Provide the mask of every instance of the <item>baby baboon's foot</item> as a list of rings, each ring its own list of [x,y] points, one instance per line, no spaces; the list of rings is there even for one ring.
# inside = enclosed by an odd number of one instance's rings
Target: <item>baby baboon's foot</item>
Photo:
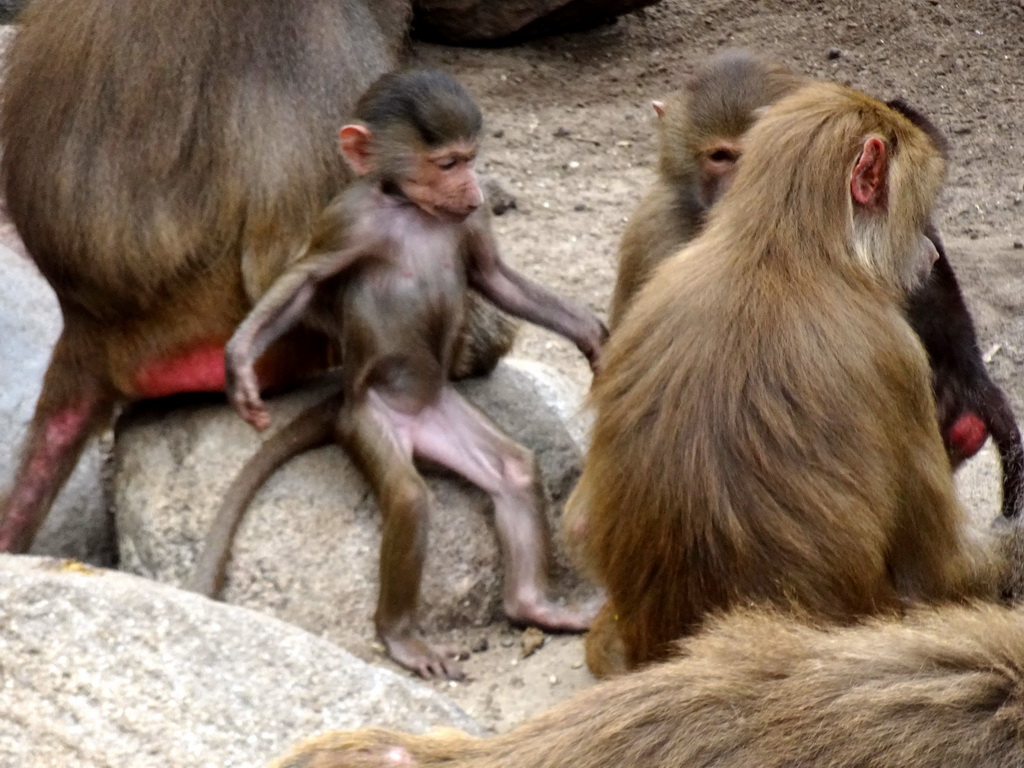
[[[424,678],[445,678],[451,680],[461,680],[466,677],[453,654],[444,649],[436,649],[412,634],[406,634],[388,637],[383,635],[382,640],[390,657],[399,664]]]

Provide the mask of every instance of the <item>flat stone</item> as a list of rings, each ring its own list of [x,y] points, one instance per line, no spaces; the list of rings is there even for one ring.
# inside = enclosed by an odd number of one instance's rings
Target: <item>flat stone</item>
[[[480,734],[480,730],[452,701],[411,679],[364,663],[329,642],[273,618],[133,576],[56,559],[2,555],[0,565],[0,765],[63,768],[261,766],[296,742],[321,730],[379,725],[417,731],[446,724]]]

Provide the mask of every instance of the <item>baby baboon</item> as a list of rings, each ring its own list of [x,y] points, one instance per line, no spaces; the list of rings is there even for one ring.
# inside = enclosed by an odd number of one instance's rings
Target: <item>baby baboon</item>
[[[589,625],[590,615],[560,607],[547,598],[546,573],[549,543],[535,458],[464,400],[448,382],[469,287],[505,311],[571,338],[595,367],[607,333],[601,321],[509,268],[499,257],[474,169],[482,120],[477,105],[458,83],[440,71],[416,70],[383,76],[362,97],[356,109],[357,122],[340,128],[341,153],[360,179],[324,210],[309,248],[269,288],[229,341],[226,350],[229,398],[242,416],[259,429],[269,424],[253,364],[265,348],[302,320],[338,339],[342,358],[343,400],[332,421],[335,434],[366,474],[384,515],[376,628],[392,659],[424,676],[461,676],[457,664],[422,641],[415,620],[426,542],[429,490],[412,462],[415,456],[449,467],[491,494],[506,566],[504,608],[512,620],[558,630],[582,631]],[[197,585],[214,585],[225,554],[215,548],[201,557]],[[224,547],[242,504],[220,510],[212,543]]]

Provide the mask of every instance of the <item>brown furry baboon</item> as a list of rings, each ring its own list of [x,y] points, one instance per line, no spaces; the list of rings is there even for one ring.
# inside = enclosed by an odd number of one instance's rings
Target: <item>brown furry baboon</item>
[[[359,94],[381,73],[394,67],[403,48],[410,11],[409,0],[246,0],[186,0],[170,3],[147,0],[33,0],[7,55],[0,116],[0,180],[8,211],[28,251],[59,299],[65,325],[52,356],[12,488],[0,504],[0,551],[26,551],[91,433],[107,422],[115,402],[224,388],[223,345],[251,306],[309,238],[315,215],[350,179],[335,147],[335,131],[345,122]],[[327,365],[336,357],[323,336],[303,329],[270,350],[260,364],[260,384],[281,387]],[[483,322],[493,343],[463,345],[476,359],[456,352],[456,372],[486,371],[510,346],[515,327],[492,313]]]
[[[743,149],[743,138],[761,109],[807,81],[784,67],[744,49],[726,50],[701,63],[683,88],[652,104],[657,114],[658,158],[657,177],[631,215],[619,243],[616,280],[609,308],[609,326],[613,331],[655,268],[701,232],[710,209],[730,184]],[[589,506],[578,488],[566,504],[563,519],[564,542],[576,560],[586,560],[578,552],[584,533]]]
[[[683,88],[653,106],[658,114],[659,157],[657,179],[631,216],[620,242],[618,272],[609,314],[609,326],[614,328],[655,267],[699,234],[709,209],[728,187],[743,149],[743,138],[759,110],[808,80],[743,49],[722,52],[701,64]],[[1024,450],[1009,399],[987,374],[978,345],[973,322],[937,230],[929,231],[940,255],[927,280],[911,293],[907,310],[911,325],[921,338],[930,359],[939,427],[954,469],[980,450],[990,433],[998,447],[1003,470],[1003,516],[1016,517],[1024,504]],[[901,102],[892,102],[933,135],[944,147],[945,141],[925,116]],[[582,529],[585,505],[574,502],[567,509],[571,529]]]
[[[315,737],[274,763],[273,768],[586,768],[627,765],[633,768],[892,768],[1019,768],[1024,765],[1024,613],[994,606],[976,606],[921,611],[900,622],[877,620],[853,628],[815,628],[770,612],[742,611],[713,622],[709,629],[681,643],[675,660],[592,687],[506,734],[481,740],[452,729],[416,736],[380,729],[330,733]]]
[[[652,105],[657,113],[658,157],[657,178],[631,216],[619,244],[617,277],[609,310],[609,328],[615,329],[630,303],[655,267],[696,236],[702,228],[711,207],[728,187],[743,149],[742,140],[760,110],[807,81],[788,69],[745,50],[730,50],[717,55],[699,65],[684,87]]]
[[[628,668],[664,657],[672,640],[697,630],[705,614],[753,602],[794,603],[814,614],[840,620],[926,601],[994,592],[995,556],[986,542],[974,541],[958,501],[935,418],[927,357],[903,314],[903,301],[931,269],[938,253],[925,233],[943,174],[943,154],[931,137],[903,112],[843,86],[813,82],[770,106],[749,132],[732,184],[710,212],[704,232],[685,249],[662,263],[613,334],[591,394],[597,420],[578,492],[588,503],[583,549],[610,599],[588,640],[588,658],[596,675],[616,671],[602,662],[621,653]]]

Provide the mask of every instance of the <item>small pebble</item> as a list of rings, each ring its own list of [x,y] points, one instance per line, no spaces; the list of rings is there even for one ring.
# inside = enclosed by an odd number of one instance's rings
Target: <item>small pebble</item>
[[[545,634],[539,628],[531,627],[523,631],[521,642],[521,658],[525,658],[531,655],[544,645],[546,638]]]

